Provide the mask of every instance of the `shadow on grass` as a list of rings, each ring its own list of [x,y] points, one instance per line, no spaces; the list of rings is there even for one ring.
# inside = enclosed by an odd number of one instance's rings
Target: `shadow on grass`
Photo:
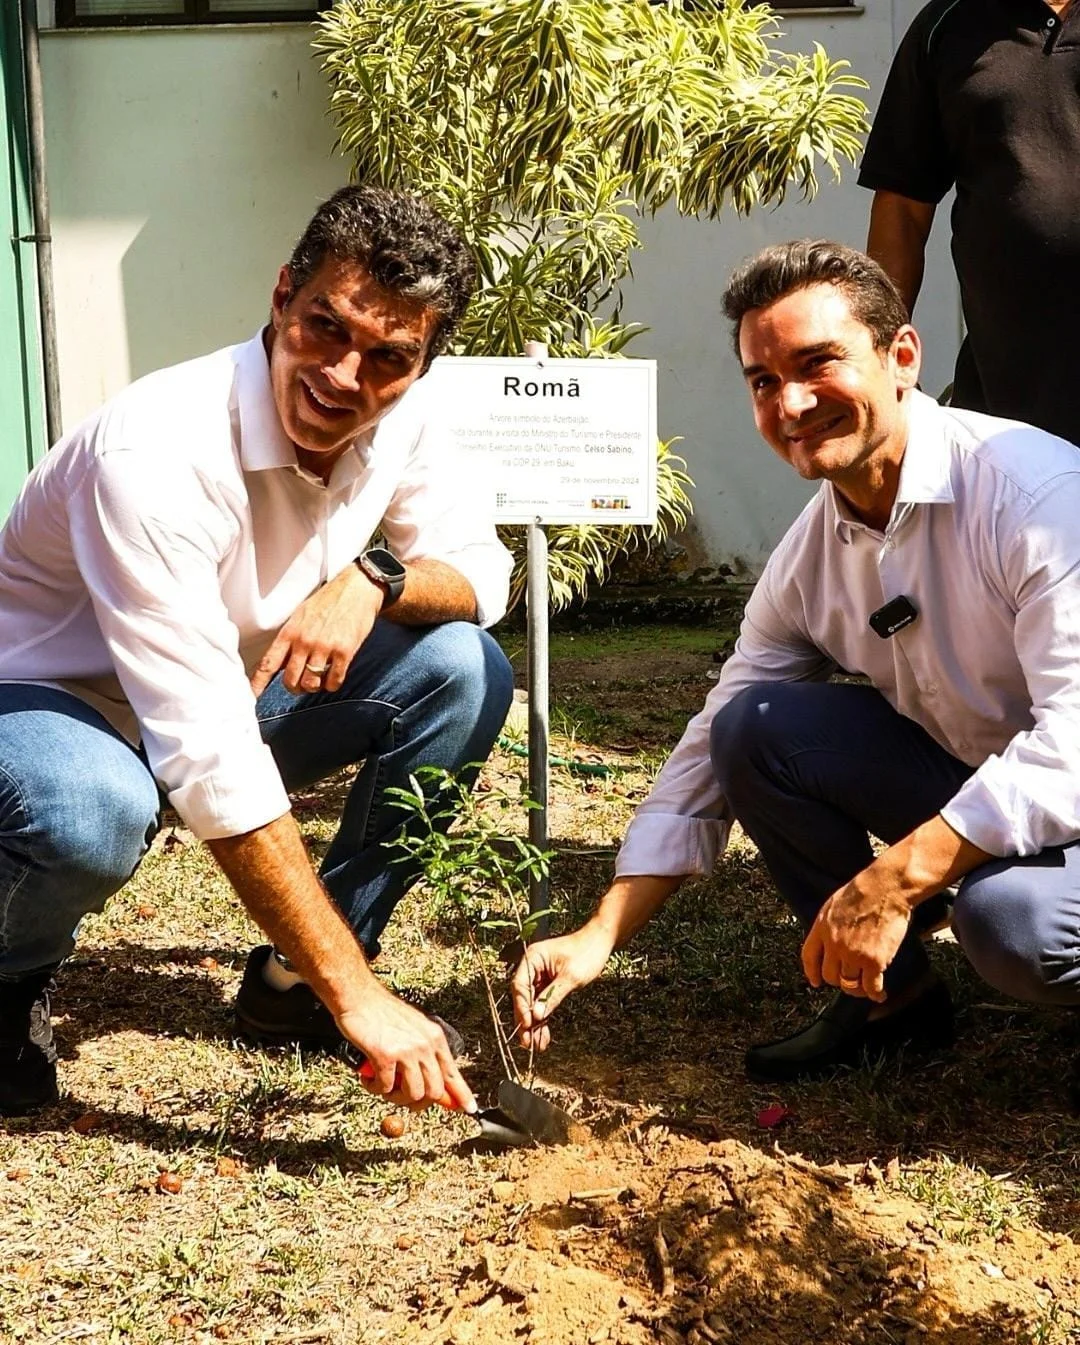
[[[1080,1121],[1072,1107],[1067,1083],[1080,1049],[1080,1015],[1004,1003],[975,977],[956,946],[935,946],[934,959],[956,1002],[958,1041],[952,1052],[843,1072],[830,1081],[768,1089],[746,1081],[741,1062],[747,1043],[784,1036],[812,1017],[824,999],[807,990],[798,967],[799,931],[777,902],[768,876],[750,852],[732,851],[718,876],[688,885],[613,963],[602,980],[570,997],[555,1016],[553,1048],[537,1062],[543,1079],[585,1098],[598,1119],[645,1110],[692,1134],[734,1138],[766,1150],[774,1136],[757,1125],[756,1116],[766,1104],[780,1100],[794,1114],[783,1130],[783,1144],[819,1162],[901,1159],[905,1164],[942,1154],[992,1173],[1007,1171],[1038,1189],[1045,1204],[1043,1225],[1071,1233],[1080,1227]],[[62,972],[57,1036],[63,1054],[70,1056],[81,1042],[126,1029],[172,1038],[233,1039],[231,988],[199,964],[205,957],[236,968],[244,956],[229,948],[202,946],[161,950],[122,942],[83,950]],[[482,986],[474,973],[467,981],[439,983],[425,1004],[463,1029],[474,1063],[468,1075],[481,1098],[495,1088],[500,1072]],[[557,859],[552,884],[566,906],[562,928],[574,927],[591,909],[610,877],[610,853],[584,850]],[[460,942],[463,932],[452,920],[424,933],[440,945]]]
[[[212,945],[159,948],[121,940],[107,946],[82,948],[58,973],[58,991],[53,1000],[53,1016],[62,1018],[55,1028],[61,1058],[71,1058],[82,1043],[114,1033],[132,1030],[161,1038],[196,1038],[228,1042],[239,1038],[233,1014],[234,987],[222,983],[217,974],[220,968],[242,969],[248,953]],[[459,1018],[465,1026],[470,1052],[480,1040],[492,1037],[487,1002],[478,972],[466,980],[443,986],[422,998],[409,988],[401,992],[402,997],[457,1024]],[[208,969],[200,964],[208,960],[214,965]]]
[[[198,965],[208,958],[218,967],[240,966],[247,957],[234,949],[214,946],[149,947],[124,939],[103,947],[81,947],[58,974],[52,1011],[66,1020],[55,1029],[59,1047],[63,1056],[70,1056],[81,1042],[114,1032],[136,1030],[162,1037],[230,1038],[236,1035],[232,1017],[232,996],[210,971]]]
[[[943,1154],[994,1173],[1006,1171],[1038,1187],[1045,1203],[1044,1225],[1074,1233],[1080,1226],[1080,1120],[1068,1087],[1080,1050],[1080,1014],[1008,1003],[979,981],[955,944],[934,944],[932,961],[949,986],[957,1011],[957,1043],[951,1052],[895,1060],[812,1084],[761,1087],[746,1080],[742,1060],[747,1045],[785,1036],[813,1018],[827,998],[805,986],[798,960],[800,932],[778,903],[765,868],[748,852],[731,852],[717,877],[688,884],[613,963],[602,979],[564,1001],[553,1021],[553,1045],[540,1063],[541,1075],[558,1085],[659,1113],[670,1125],[717,1138],[728,1136],[765,1149],[775,1136],[758,1125],[756,1116],[768,1104],[780,1100],[794,1114],[783,1130],[784,1145],[820,1162],[899,1158],[906,1163]],[[560,862],[555,880],[569,897],[567,929],[584,917],[606,882],[610,861],[577,856],[573,871]]]
[[[199,1125],[184,1117],[173,1119],[93,1106],[93,1135],[145,1148],[158,1153],[200,1154],[211,1162],[221,1154],[237,1160],[251,1172],[271,1168],[288,1176],[309,1180],[315,1170],[332,1171],[383,1186],[397,1180],[394,1169],[401,1169],[400,1180],[408,1179],[418,1166],[444,1158],[444,1151],[429,1148],[380,1146],[354,1149],[338,1138],[261,1137],[257,1134],[258,1108],[248,1115],[247,1129],[230,1126],[227,1131],[217,1124]],[[89,1111],[77,1098],[71,1097],[31,1117],[6,1122],[13,1134],[69,1136],[73,1119]],[[268,1098],[261,1117],[285,1120],[292,1114],[312,1111],[311,1097],[292,1095],[282,1088],[280,1097]]]

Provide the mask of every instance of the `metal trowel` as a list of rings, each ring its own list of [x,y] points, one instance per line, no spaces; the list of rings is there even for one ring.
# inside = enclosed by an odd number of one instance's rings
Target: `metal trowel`
[[[570,1143],[575,1125],[568,1113],[520,1084],[504,1078],[498,1089],[498,1106],[479,1110],[471,1115],[480,1127],[482,1137],[492,1143],[505,1146],[517,1146],[534,1144],[563,1145]]]
[[[550,1145],[564,1145],[571,1142],[576,1124],[568,1113],[520,1084],[504,1078],[498,1087],[498,1106],[464,1113],[477,1123],[481,1138],[493,1144],[505,1147],[539,1144]],[[360,1077],[369,1079],[375,1076],[369,1061],[364,1060],[360,1067]],[[453,1111],[461,1111],[448,1096],[440,1104]]]

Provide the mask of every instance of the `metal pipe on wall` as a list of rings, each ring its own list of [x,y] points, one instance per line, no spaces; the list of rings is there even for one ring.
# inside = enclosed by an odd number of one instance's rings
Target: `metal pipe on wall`
[[[58,355],[57,351],[55,295],[53,281],[51,228],[45,160],[44,115],[36,0],[21,0],[22,43],[29,137],[33,234],[21,237],[19,242],[31,242],[35,245],[41,336],[46,425],[48,444],[52,445],[61,437],[62,429]]]

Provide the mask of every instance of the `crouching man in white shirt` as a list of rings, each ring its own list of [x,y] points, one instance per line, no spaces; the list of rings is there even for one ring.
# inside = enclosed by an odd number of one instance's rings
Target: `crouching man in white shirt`
[[[932,971],[918,933],[937,895],[959,881],[952,928],[979,975],[1006,995],[1036,1003],[1080,1004],[1080,450],[1027,425],[939,407],[917,390],[921,344],[892,281],[865,255],[833,243],[804,241],[766,249],[736,271],[724,297],[758,430],[769,446],[804,478],[823,483],[775,551],[749,601],[736,650],[630,825],[611,887],[581,930],[533,946],[514,975],[514,999],[524,1044],[548,1045],[550,1013],[569,992],[588,983],[689,875],[711,872],[735,818],[756,843],[783,897],[803,925],[802,966],[810,984],[836,986],[840,993],[817,1020],[790,1038],[750,1048],[746,1061],[750,1076],[765,1081],[812,1077],[900,1046],[938,1046],[952,1039],[950,996]],[[871,685],[828,683],[837,669],[863,673]],[[870,835],[888,843],[875,858]]]
[[[486,758],[507,710],[513,687],[508,663],[484,629],[504,612],[511,561],[456,463],[420,379],[459,321],[473,290],[475,265],[460,235],[423,202],[398,192],[346,187],[319,208],[277,279],[269,324],[249,342],[141,379],[66,436],[31,474],[0,537],[0,1113],[20,1114],[57,1097],[48,994],[53,972],[72,948],[75,926],[129,879],[155,832],[162,795],[207,845],[272,944],[251,954],[236,1008],[241,1028],[259,1039],[352,1046],[371,1062],[370,1090],[397,1102],[476,1105],[455,1063],[454,1031],[395,997],[369,969],[381,931],[411,877],[384,846],[402,822],[386,792],[425,764],[455,771]],[[362,761],[319,876],[311,869],[286,793]]]

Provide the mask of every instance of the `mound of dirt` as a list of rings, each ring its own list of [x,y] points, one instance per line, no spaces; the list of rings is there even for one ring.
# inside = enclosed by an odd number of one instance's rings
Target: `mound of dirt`
[[[515,1155],[489,1198],[505,1206],[505,1232],[475,1248],[477,1258],[454,1289],[414,1318],[404,1338],[433,1345],[501,1345],[518,1340],[540,1345],[639,1345],[654,1341],[691,1345],[803,1345],[808,1341],[975,1345],[1026,1339],[1037,1323],[1053,1322],[1055,1304],[1076,1304],[1080,1254],[1073,1241],[1015,1227],[1003,1241],[985,1237],[963,1244],[944,1240],[927,1222],[926,1209],[903,1196],[888,1176],[869,1164],[864,1168],[820,1167],[778,1149],[769,1155],[732,1140],[708,1144],[656,1126],[601,1144]]]

